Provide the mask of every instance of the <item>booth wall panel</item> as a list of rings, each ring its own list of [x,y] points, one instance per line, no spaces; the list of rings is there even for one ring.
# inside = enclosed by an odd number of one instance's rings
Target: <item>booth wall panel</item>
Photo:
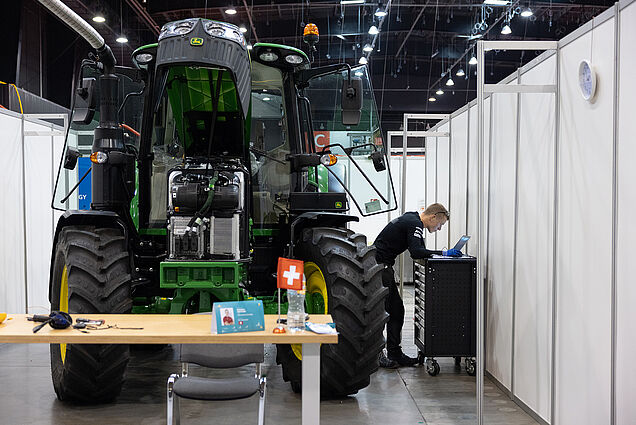
[[[555,94],[521,94],[517,175],[517,219],[515,273],[513,390],[514,394],[546,421],[550,419],[551,381],[552,303],[554,212]],[[556,55],[521,76],[522,84],[553,84],[556,76]]]
[[[426,179],[426,191],[425,203],[427,206],[433,203],[437,202],[436,192],[437,190],[437,171],[436,167],[437,159],[437,142],[438,138],[434,137],[428,137],[426,141],[425,149],[426,153],[425,171]],[[431,234],[427,232],[424,232],[425,236],[425,242],[428,249],[436,249],[436,242],[437,234]]]
[[[448,207],[449,201],[449,188],[450,156],[450,141],[448,137],[438,137],[437,150],[437,164],[436,168],[437,174],[437,198],[436,202],[440,203],[446,207]],[[436,243],[436,249],[440,250],[448,246],[448,226],[443,226],[441,230],[437,232]],[[442,126],[440,131],[445,132],[449,131],[449,126],[448,123]],[[453,131],[454,123],[450,129],[451,133]]]
[[[0,157],[0,167],[3,171],[3,178],[0,195],[7,208],[4,208],[0,222],[0,235],[2,235],[2,243],[0,247],[0,311],[11,313],[25,313],[25,288],[24,257],[25,243],[24,239],[23,196],[22,168],[23,164],[21,118],[0,112],[0,127],[2,131],[2,139],[3,153]]]
[[[514,229],[514,217],[516,133],[517,98],[515,94],[496,94],[490,97],[493,104],[491,168],[491,181],[489,191],[490,212],[489,217],[487,291],[485,295],[486,311],[486,368],[501,384],[510,390],[511,382],[512,313],[512,291],[513,269],[512,261]]]
[[[560,425],[606,424],[610,421],[611,338],[612,208],[612,151],[614,35],[614,21],[611,19],[561,49],[560,80],[560,125],[558,167],[557,282],[555,415],[554,422]],[[596,100],[591,104],[581,97],[578,81],[578,65],[582,59],[591,59],[599,75]]]
[[[616,264],[617,275],[616,286],[616,390],[616,425],[630,425],[636,423],[636,404],[633,399],[636,392],[636,363],[633,358],[636,351],[636,295],[636,263],[633,259],[633,242],[636,238],[636,223],[633,218],[636,207],[636,191],[633,186],[636,179],[636,168],[633,163],[636,156],[636,145],[633,138],[636,133],[636,120],[634,120],[636,83],[633,77],[636,66],[636,56],[633,49],[636,44],[636,2],[621,11],[620,31],[621,35],[620,42],[619,123],[617,167],[618,179],[618,222]]]
[[[449,248],[453,246],[460,237],[466,233],[466,203],[467,167],[468,129],[469,121],[468,117],[469,113],[466,111],[452,120],[452,131],[450,145],[451,158],[450,179],[451,191],[449,205],[446,205],[452,215],[447,225],[449,233]]]
[[[467,214],[468,218],[467,233],[471,238],[467,243],[465,252],[469,255],[477,256],[477,248],[479,240],[477,235],[478,229],[478,172],[477,168],[478,160],[478,117],[477,104],[469,109],[470,118],[469,123],[468,146],[468,185]],[[487,187],[487,181],[489,165],[489,159],[488,155],[490,142],[490,97],[484,101],[484,138],[485,162],[484,166],[485,176],[485,184]],[[488,203],[486,198],[483,215],[485,222],[488,212]],[[482,259],[484,265],[486,254],[485,251]],[[487,232],[487,222],[484,231]]]

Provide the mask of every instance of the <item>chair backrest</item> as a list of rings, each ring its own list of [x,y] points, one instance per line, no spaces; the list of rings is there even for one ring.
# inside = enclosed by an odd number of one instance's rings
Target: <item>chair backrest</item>
[[[262,363],[264,360],[264,344],[182,344],[180,347],[180,361],[186,363],[194,363],[204,367],[217,368],[229,368],[238,367],[253,363]]]

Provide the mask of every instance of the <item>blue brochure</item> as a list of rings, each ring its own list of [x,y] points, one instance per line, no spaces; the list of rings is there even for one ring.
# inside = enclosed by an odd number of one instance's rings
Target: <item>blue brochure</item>
[[[213,304],[212,321],[212,333],[219,334],[254,331],[260,331],[264,330],[264,313],[262,301],[258,300],[252,300],[250,301],[222,302],[217,302]]]

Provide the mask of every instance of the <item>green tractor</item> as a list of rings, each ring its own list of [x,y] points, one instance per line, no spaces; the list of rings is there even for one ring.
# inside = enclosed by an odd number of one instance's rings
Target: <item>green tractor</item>
[[[92,28],[69,10],[56,13],[73,28],[79,27],[98,53],[83,61],[75,95],[71,128],[67,136],[52,207],[63,211],[56,227],[50,270],[50,308],[76,314],[94,313],[185,314],[210,311],[214,302],[260,298],[267,314],[277,312],[276,267],[279,256],[305,260],[306,310],[309,314],[331,313],[340,335],[338,344],[321,347],[321,387],[323,394],[337,396],[353,394],[367,386],[378,365],[378,355],[384,344],[383,329],[386,319],[381,269],[365,236],[348,230],[348,223],[359,219],[346,213],[352,201],[364,216],[395,209],[395,198],[367,69],[340,64],[312,70],[306,53],[293,47],[258,43],[250,50],[238,28],[230,24],[198,18],[164,24],[157,43],[141,47],[133,53],[134,68],[118,67],[112,53]],[[54,388],[60,400],[94,403],[112,401],[120,393],[129,359],[129,346],[53,344],[50,351]],[[294,391],[301,391],[301,346],[279,345],[276,358]]]

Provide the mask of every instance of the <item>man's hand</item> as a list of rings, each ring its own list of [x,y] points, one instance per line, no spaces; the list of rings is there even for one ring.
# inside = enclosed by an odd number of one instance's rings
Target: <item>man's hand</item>
[[[444,256],[456,257],[460,257],[462,256],[462,252],[458,250],[452,249],[448,249],[450,250],[444,250],[443,253]]]

